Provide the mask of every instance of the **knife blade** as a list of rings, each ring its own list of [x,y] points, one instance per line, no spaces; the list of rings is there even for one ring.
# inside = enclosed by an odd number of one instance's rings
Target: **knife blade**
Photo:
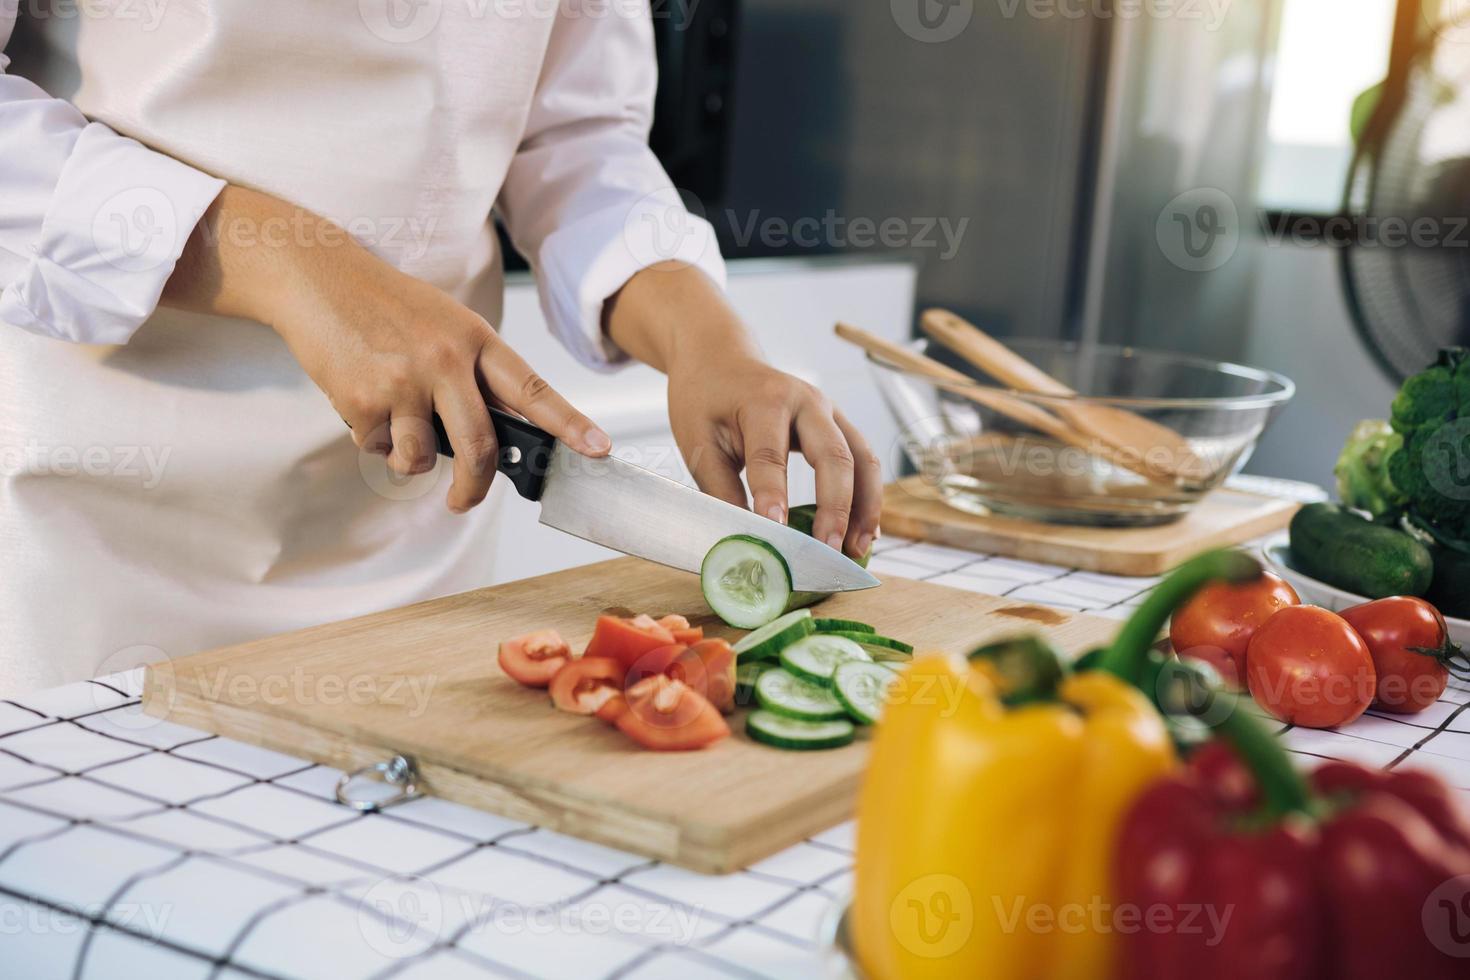
[[[722,538],[735,534],[749,534],[769,542],[786,559],[796,591],[831,592],[853,591],[879,586],[881,581],[849,558],[812,537],[632,463],[611,456],[597,459],[582,456],[529,422],[492,408],[490,412],[500,446],[498,470],[511,481],[520,496],[541,503],[540,523],[612,549],[697,574],[707,551]],[[434,422],[442,454],[452,456],[449,441],[436,414]]]

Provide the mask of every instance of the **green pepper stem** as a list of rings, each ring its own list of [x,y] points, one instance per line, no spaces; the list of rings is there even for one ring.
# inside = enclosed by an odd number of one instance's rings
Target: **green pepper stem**
[[[1258,579],[1262,570],[1258,561],[1244,552],[1220,549],[1203,553],[1186,562],[1165,578],[1146,598],[1124,625],[1100,659],[1098,667],[1114,674],[1129,683],[1136,685],[1140,682],[1147,654],[1173,612],[1208,584],[1217,581],[1240,583]]]
[[[1277,818],[1293,813],[1313,813],[1313,797],[1306,781],[1298,771],[1272,731],[1244,707],[1244,697],[1217,690],[1213,695],[1215,702],[1204,709],[1211,729],[1228,743],[1253,775],[1261,791],[1267,815]]]

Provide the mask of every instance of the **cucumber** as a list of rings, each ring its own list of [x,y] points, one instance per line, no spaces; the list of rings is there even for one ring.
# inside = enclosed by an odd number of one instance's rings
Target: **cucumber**
[[[782,649],[813,632],[815,622],[809,610],[801,609],[787,613],[746,635],[733,645],[739,664],[763,660],[776,661]]]
[[[830,689],[799,677],[782,668],[773,668],[761,673],[754,684],[757,703],[766,710],[787,717],[805,721],[822,721],[847,718],[847,713]]]
[[[912,645],[899,640],[873,633],[846,631],[834,631],[822,634],[848,639],[860,645],[876,659],[883,657],[890,659],[908,659],[913,653]]]
[[[815,722],[798,720],[763,710],[756,710],[747,717],[747,733],[754,740],[780,748],[794,750],[817,750],[841,747],[851,743],[855,736],[854,726],[845,719]]]
[[[875,627],[861,622],[834,618],[819,618],[813,620],[814,631],[821,633],[865,633],[872,634],[876,633]]]
[[[770,662],[753,661],[737,665],[736,676],[735,703],[740,706],[749,706],[755,702],[755,684],[760,675],[768,670],[778,669],[776,665]]]
[[[838,665],[833,676],[833,689],[839,701],[854,720],[861,724],[871,725],[879,720],[890,687],[898,681],[900,675],[886,666],[875,663],[856,661],[848,661]]]
[[[1434,570],[1433,559],[1425,546],[1403,531],[1377,524],[1333,504],[1316,503],[1303,506],[1292,519],[1289,531],[1292,562],[1303,572],[1338,588],[1373,599],[1399,595],[1423,596],[1430,588]]]
[[[798,594],[794,593],[789,567],[780,552],[768,542],[750,535],[734,535],[719,540],[707,553],[702,563],[700,576],[702,590],[709,606],[727,625],[744,629],[755,629],[770,623],[794,606],[808,604],[796,601]]]
[[[813,534],[814,521],[817,509],[817,504],[803,504],[789,509],[787,522],[789,526],[809,536]],[[860,566],[867,568],[872,552],[871,545],[867,553],[859,559],[855,559]]]
[[[840,663],[847,661],[871,662],[872,658],[861,646],[849,639],[831,634],[814,634],[797,641],[782,650],[780,657],[782,666],[798,677],[821,684],[831,685],[833,674]]]

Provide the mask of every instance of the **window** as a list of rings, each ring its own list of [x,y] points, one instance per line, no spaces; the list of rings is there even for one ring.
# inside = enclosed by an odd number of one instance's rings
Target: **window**
[[[1351,117],[1354,99],[1386,77],[1392,47],[1397,0],[1284,0],[1274,71],[1266,144],[1259,188],[1259,205],[1266,210],[1331,214],[1339,209],[1352,151]]]

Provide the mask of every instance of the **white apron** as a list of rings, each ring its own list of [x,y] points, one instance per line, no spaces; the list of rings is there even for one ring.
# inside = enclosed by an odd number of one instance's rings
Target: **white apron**
[[[407,484],[389,478],[381,459],[357,453],[342,422],[271,330],[255,323],[159,311],[123,347],[82,346],[0,329],[0,428],[27,435],[0,466],[0,697],[134,665],[140,657],[173,656],[474,587],[490,580],[490,503],[458,517],[445,510],[448,466]],[[501,264],[489,216],[529,112],[552,21],[528,4],[516,18],[487,20],[479,4],[430,3],[438,22],[425,36],[397,22],[370,23],[384,8],[364,0],[303,0],[268,4],[241,0],[172,0],[155,30],[113,18],[50,20],[40,25],[49,46],[46,76],[32,79],[96,120],[218,177],[268,192],[334,219],[398,268],[446,289],[497,324]]]

